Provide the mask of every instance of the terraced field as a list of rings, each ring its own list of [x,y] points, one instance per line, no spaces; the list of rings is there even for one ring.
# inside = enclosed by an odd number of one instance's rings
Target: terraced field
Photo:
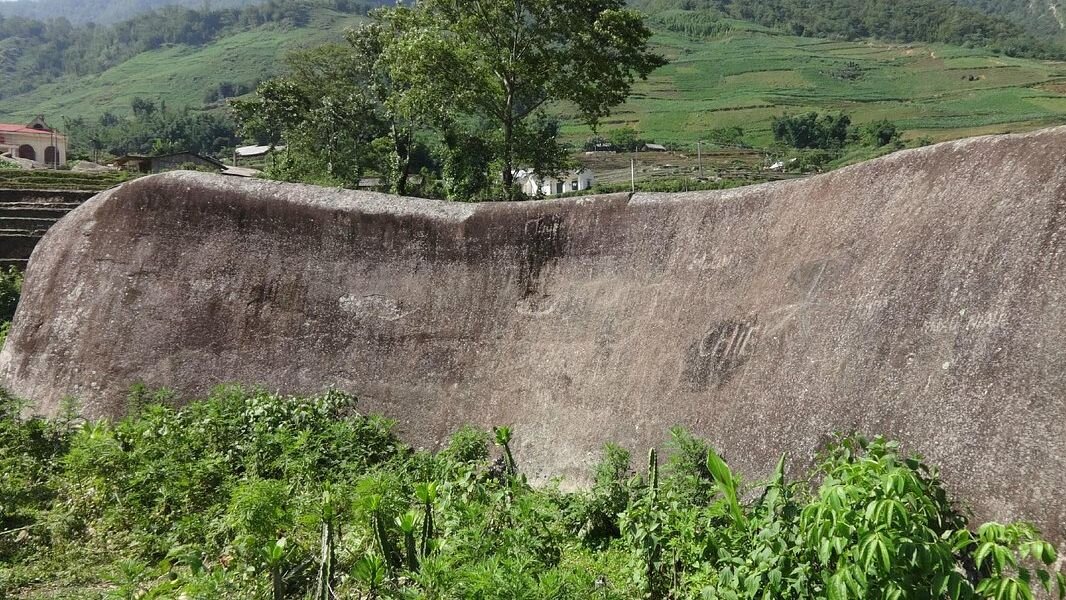
[[[847,111],[857,123],[888,119],[904,127],[908,139],[924,137],[934,141],[995,132],[1024,130],[1066,122],[1066,63],[1007,58],[984,50],[938,45],[903,45],[872,42],[842,42],[782,35],[749,25],[715,39],[697,39],[661,31],[654,40],[671,62],[639,86],[635,97],[602,126],[606,129],[623,124],[635,125],[644,135],[657,141],[691,144],[715,127],[743,126],[750,144],[761,145],[771,142],[770,123],[772,116],[816,110]],[[573,124],[565,130],[574,139],[589,135],[588,129]]]
[[[102,191],[115,186],[131,178],[131,174],[123,171],[100,173],[82,173],[69,171],[47,170],[43,169],[37,170],[5,169],[0,169],[0,191],[7,190],[53,190],[95,192]]]
[[[223,82],[252,83],[271,77],[281,70],[285,54],[292,50],[340,40],[345,29],[358,25],[365,18],[326,10],[319,10],[309,26],[301,28],[269,26],[232,35],[202,47],[174,46],[142,53],[123,63],[99,74],[68,78],[41,86],[29,93],[5,99],[0,109],[0,122],[27,122],[38,114],[45,114],[58,126],[62,117],[82,116],[95,119],[107,111],[120,115],[128,114],[133,97],[164,100],[170,109],[202,108],[205,95]]]
[[[1024,130],[1066,122],[1066,63],[1007,58],[984,50],[941,45],[905,45],[874,42],[846,42],[788,36],[745,22],[731,22],[732,31],[710,38],[696,38],[659,29],[653,42],[672,62],[638,85],[633,99],[602,125],[602,130],[630,123],[657,142],[690,145],[716,127],[743,126],[749,144],[760,146],[771,142],[770,123],[772,116],[814,110],[840,110],[849,113],[857,123],[889,118],[904,128],[908,139],[927,138],[934,141],[987,133]],[[63,116],[96,118],[105,111],[128,114],[130,101],[137,96],[164,100],[169,108],[201,107],[206,92],[222,82],[252,83],[277,73],[287,50],[339,39],[344,29],[358,24],[362,18],[321,10],[307,28],[293,29],[270,27],[233,35],[201,48],[178,46],[147,52],[96,76],[72,77],[5,100],[0,109],[0,122],[23,122],[42,112],[58,124]],[[564,134],[573,142],[583,141],[591,132],[570,118]],[[569,118],[567,107],[559,107],[559,114]]]

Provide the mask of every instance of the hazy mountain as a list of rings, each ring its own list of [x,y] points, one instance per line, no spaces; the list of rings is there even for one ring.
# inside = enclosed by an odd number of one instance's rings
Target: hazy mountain
[[[1038,34],[1062,36],[1066,30],[1066,0],[956,0],[959,4],[971,7],[988,14],[1004,17],[1022,25],[1032,32]]]
[[[0,16],[17,16],[42,20],[62,17],[74,24],[93,22],[99,24],[110,24],[129,19],[139,14],[167,6],[180,6],[199,10],[206,8],[210,9],[233,8],[257,3],[263,0],[0,0]]]
[[[808,37],[855,40],[872,38],[886,41],[943,43],[992,49],[1013,56],[1043,58],[1066,58],[1066,50],[1055,30],[1034,27],[1029,22],[1023,23],[1025,5],[1044,6],[1047,13],[1054,13],[1065,0],[629,0],[631,4],[645,11],[654,19],[669,19],[662,25],[677,31],[713,30],[722,26],[714,20],[724,18],[754,22],[783,32]],[[1043,20],[1058,27],[1058,22],[1052,16]],[[1033,14],[1028,21],[1039,21]]]
[[[205,11],[176,6],[163,7],[111,25],[73,25],[65,19],[36,20],[0,17],[0,99],[20,94],[66,77],[92,75],[122,64],[144,54],[163,48],[200,48],[237,35],[259,32],[242,43],[278,48],[280,42],[264,38],[286,37],[290,31],[305,29],[331,29],[334,21],[350,16],[361,17],[380,4],[382,0],[265,0],[261,2],[245,2],[246,6]],[[253,86],[260,76],[247,73],[243,78],[229,78],[219,81],[235,89]],[[205,66],[204,70],[214,78],[218,66]],[[278,57],[270,56],[265,67],[273,66]],[[136,71],[132,75],[134,84],[142,77]]]

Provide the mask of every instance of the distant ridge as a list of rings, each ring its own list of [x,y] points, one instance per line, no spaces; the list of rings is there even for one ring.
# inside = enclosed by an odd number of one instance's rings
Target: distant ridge
[[[1057,10],[1066,23],[1066,12],[1059,8],[1060,0],[884,0],[630,0],[631,4],[652,15],[668,11],[683,11],[691,20],[729,18],[752,22],[792,35],[849,40],[874,39],[907,43],[939,43],[985,48],[1010,56],[1049,59],[1066,59],[1066,46],[1057,28],[1061,23],[1055,16],[1047,16],[1040,22],[1041,14],[1053,15]]]
[[[1066,0],[957,0],[958,4],[970,7],[990,15],[1001,16],[1021,25],[1034,34],[1058,37],[1066,40]]]
[[[0,1],[0,16],[11,17],[15,16],[41,20],[64,18],[73,24],[83,24],[91,22],[104,25],[120,22],[141,14],[169,6],[177,6],[195,9],[201,9],[206,6],[212,9],[234,8],[262,2],[264,0],[13,0]]]

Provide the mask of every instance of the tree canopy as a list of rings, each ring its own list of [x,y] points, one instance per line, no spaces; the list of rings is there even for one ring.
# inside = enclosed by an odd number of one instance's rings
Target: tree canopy
[[[240,143],[232,120],[213,112],[169,109],[164,103],[136,96],[131,102],[132,116],[121,116],[108,112],[94,122],[81,117],[63,119],[63,130],[68,134],[71,144],[70,157],[98,160],[107,155],[119,156],[132,153],[143,154],[162,154],[185,151],[215,155]]]
[[[628,97],[633,83],[663,63],[663,59],[647,50],[651,33],[639,14],[627,9],[623,0],[423,0],[413,5],[374,11],[372,25],[350,33],[346,49],[334,49],[293,66],[289,74],[261,86],[258,100],[236,104],[238,118],[249,132],[283,139],[319,165],[311,170],[350,182],[375,161],[396,191],[404,190],[412,150],[420,143],[433,148],[435,164],[440,166],[442,194],[453,198],[519,197],[515,179],[518,168],[531,168],[544,174],[557,173],[568,167],[566,154],[557,139],[558,125],[546,108],[565,103],[583,120],[594,125]],[[349,127],[370,137],[341,151],[354,160],[351,171],[338,172],[332,160],[322,161],[322,154],[335,152],[327,136],[316,134],[303,145],[301,132],[315,131],[330,119],[322,107],[341,104],[349,111]],[[343,64],[347,71],[325,79],[307,74],[322,73]],[[388,147],[384,159],[369,156],[374,147]]]

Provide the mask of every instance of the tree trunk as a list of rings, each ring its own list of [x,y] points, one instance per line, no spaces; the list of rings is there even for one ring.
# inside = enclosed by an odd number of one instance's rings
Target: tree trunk
[[[428,501],[424,503],[424,509],[421,542],[421,546],[422,558],[424,559],[429,555],[431,543],[434,535],[434,527],[432,507],[432,503]]]
[[[511,476],[515,476],[518,473],[516,464],[509,446],[509,442],[505,442],[503,446],[506,458],[507,468]]]
[[[281,564],[277,565],[274,565],[271,569],[272,590],[273,600],[284,600],[284,583],[282,575]]]
[[[511,82],[507,80],[505,84],[506,92],[506,110],[503,124],[504,132],[504,164],[503,181],[506,200],[511,201],[516,199],[514,187],[515,176],[514,153],[514,96]]]
[[[394,121],[392,124],[392,134],[394,147],[394,151],[397,162],[397,171],[396,180],[394,188],[396,193],[402,196],[407,194],[407,190],[409,175],[411,148],[412,144],[411,135],[406,131],[401,133]]]
[[[318,579],[315,594],[315,600],[332,600],[333,596],[332,589],[332,581],[334,574],[334,544],[332,523],[329,521],[323,521],[322,528],[321,559],[319,567]]]

